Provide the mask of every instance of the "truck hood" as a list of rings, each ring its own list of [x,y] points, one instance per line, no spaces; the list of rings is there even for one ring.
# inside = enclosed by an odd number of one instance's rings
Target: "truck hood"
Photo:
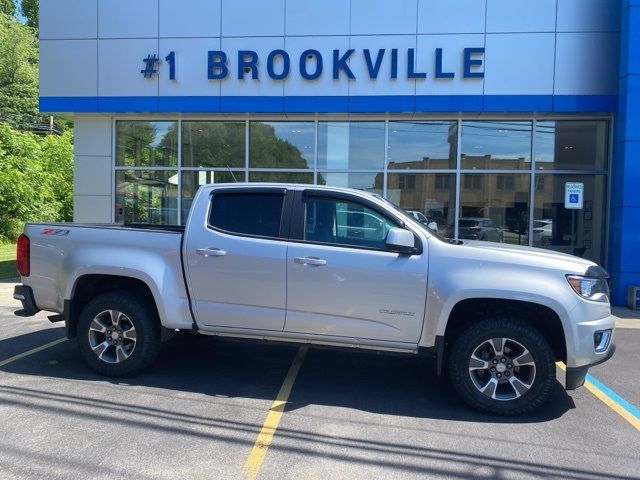
[[[530,264],[535,263],[546,267],[566,269],[570,263],[575,271],[584,271],[591,266],[597,265],[594,262],[578,257],[571,255],[533,247],[515,245],[482,241],[466,240],[459,246],[463,248],[473,249],[479,253],[484,252],[489,257],[502,253],[507,254],[515,254],[512,263],[517,263]]]

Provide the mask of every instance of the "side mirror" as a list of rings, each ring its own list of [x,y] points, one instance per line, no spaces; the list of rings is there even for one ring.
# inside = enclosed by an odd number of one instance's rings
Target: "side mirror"
[[[409,254],[415,252],[415,243],[414,234],[406,229],[398,228],[391,228],[388,233],[386,239],[386,243],[387,249],[391,251],[405,254]]]

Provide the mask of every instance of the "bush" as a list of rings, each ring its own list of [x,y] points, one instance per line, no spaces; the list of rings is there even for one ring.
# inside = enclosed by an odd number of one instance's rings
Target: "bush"
[[[15,241],[26,222],[68,221],[72,220],[72,182],[73,158],[71,133],[67,132],[61,136],[55,135],[38,136],[28,132],[21,132],[6,124],[0,123],[0,241]]]

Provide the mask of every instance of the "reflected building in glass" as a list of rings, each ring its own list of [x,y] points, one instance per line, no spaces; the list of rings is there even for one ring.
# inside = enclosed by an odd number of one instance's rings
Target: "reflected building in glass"
[[[605,240],[609,128],[608,121],[582,120],[531,121],[464,120],[384,121],[224,121],[196,120],[154,121],[116,120],[116,221],[170,224],[185,223],[192,200],[199,186],[207,183],[251,182],[300,183],[356,188],[383,195],[395,204],[413,214],[417,212],[438,226],[439,233],[450,238],[476,239],[534,246],[573,254],[602,262]],[[571,211],[564,208],[564,185],[572,182],[584,183],[584,210]]]

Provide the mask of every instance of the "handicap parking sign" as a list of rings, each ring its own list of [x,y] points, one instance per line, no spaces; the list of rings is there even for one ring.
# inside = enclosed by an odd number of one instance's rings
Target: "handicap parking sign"
[[[583,209],[584,183],[575,182],[566,182],[565,185],[565,209]]]

